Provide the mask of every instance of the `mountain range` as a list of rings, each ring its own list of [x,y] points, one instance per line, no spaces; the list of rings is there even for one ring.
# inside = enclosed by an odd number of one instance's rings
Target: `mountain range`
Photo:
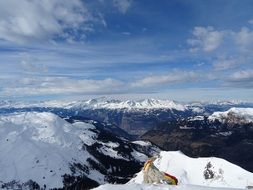
[[[135,173],[140,171],[144,163],[148,158],[159,154],[160,150],[171,151],[181,151],[181,153],[163,153],[168,155],[173,154],[176,160],[184,160],[191,163],[191,159],[201,157],[217,157],[222,158],[242,168],[238,172],[244,172],[243,168],[253,173],[253,103],[236,101],[216,102],[209,103],[205,102],[180,103],[174,101],[149,99],[137,101],[129,100],[125,101],[100,98],[88,100],[71,102],[67,101],[23,102],[4,101],[0,102],[0,187],[4,189],[89,189],[105,183],[125,183],[132,179]],[[148,187],[135,184],[130,184],[118,188],[145,188],[156,188],[152,186]],[[197,185],[205,185],[188,180],[189,188],[198,189]],[[224,180],[233,187],[239,187],[230,181]],[[180,163],[174,162],[175,166],[180,167]],[[165,156],[159,158],[166,159],[170,156]],[[203,168],[197,172],[203,173]],[[178,176],[182,175],[174,171]],[[187,183],[183,179],[182,184]],[[194,172],[185,170],[183,172]],[[241,187],[246,186],[245,182]],[[158,188],[163,189],[163,185]]]
[[[0,102],[0,113],[7,113],[21,111],[47,111],[52,112],[62,117],[73,116],[79,116],[115,125],[126,131],[128,133],[136,137],[141,135],[157,126],[161,122],[186,118],[199,115],[206,116],[210,115],[214,112],[221,111],[226,111],[231,108],[236,107],[244,108],[253,107],[253,103],[248,102],[234,101],[212,102],[201,102],[183,103],[167,100],[162,100],[148,99],[136,101],[130,100],[123,101],[119,100],[110,100],[103,98],[94,99],[79,101],[56,101],[34,102],[22,102],[4,101]]]

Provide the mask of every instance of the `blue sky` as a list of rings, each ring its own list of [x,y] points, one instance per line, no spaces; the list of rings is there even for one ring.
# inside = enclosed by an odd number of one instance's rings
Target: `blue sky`
[[[206,100],[224,100],[237,99],[253,102],[253,1],[249,0],[146,0],[43,0],[20,0],[0,0],[0,99],[25,100],[70,99],[83,99],[102,96],[124,99],[157,98],[183,101]]]

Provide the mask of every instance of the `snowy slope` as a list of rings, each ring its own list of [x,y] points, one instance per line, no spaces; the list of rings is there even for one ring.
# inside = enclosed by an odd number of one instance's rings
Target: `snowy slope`
[[[100,187],[93,189],[96,190],[241,190],[243,189],[231,188],[218,188],[201,186],[191,185],[185,185],[173,186],[157,184],[150,185],[146,184],[131,184],[119,185],[105,184],[107,185],[98,186]]]
[[[223,122],[229,119],[232,119],[232,117],[240,119],[245,121],[246,122],[253,122],[253,108],[232,108],[227,111],[223,112],[215,112],[207,118],[210,120],[216,120],[216,119],[220,121],[221,122]]]
[[[5,116],[0,116],[0,181],[4,182],[17,181],[25,182],[31,179],[36,182],[42,187],[45,183],[48,188],[63,187],[62,179],[62,175],[72,173],[68,164],[75,163],[80,163],[88,166],[86,159],[92,157],[88,152],[84,152],[82,148],[83,143],[90,143],[90,139],[92,139],[92,133],[87,133],[84,135],[83,131],[95,127],[91,125],[83,123],[75,123],[72,125],[66,122],[54,114],[48,113],[22,113]],[[104,176],[96,171],[94,170],[90,170],[91,175],[94,180],[104,180]]]
[[[145,160],[156,150],[151,146],[146,145],[142,151],[142,146],[130,142],[117,137],[110,133],[97,128],[92,124],[78,121],[68,122],[54,114],[46,112],[39,113],[37,112],[24,112],[2,115],[0,115],[0,187],[7,184],[7,187],[13,189],[12,184],[18,185],[23,184],[31,180],[37,183],[40,187],[55,188],[61,188],[66,186],[65,181],[65,176],[67,176],[66,183],[71,184],[76,183],[78,178],[82,184],[92,183],[93,188],[97,184],[101,184],[119,179],[124,176],[129,177],[138,171]],[[123,172],[126,164],[132,166],[131,171]]]
[[[239,188],[243,188],[253,185],[253,174],[225,160],[213,157],[207,158],[191,158],[186,156],[180,152],[170,152],[162,151],[159,156],[154,163],[160,170],[171,174],[176,176],[179,180],[179,184],[185,184],[215,187]],[[132,183],[143,183],[143,173],[139,172],[136,177],[131,180]],[[211,173],[210,172],[214,174],[213,178],[207,175]],[[207,169],[209,163],[211,168]],[[206,177],[205,178],[204,173],[207,173]]]

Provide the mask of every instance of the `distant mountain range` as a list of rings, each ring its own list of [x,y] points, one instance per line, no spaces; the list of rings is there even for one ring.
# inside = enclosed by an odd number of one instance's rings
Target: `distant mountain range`
[[[11,108],[9,107],[17,108],[40,107],[63,108],[71,109],[69,108],[78,109],[76,108],[86,109],[125,109],[131,110],[138,109],[173,109],[181,111],[192,108],[197,107],[220,106],[224,107],[228,106],[229,107],[234,106],[253,107],[253,102],[237,101],[239,100],[226,101],[196,102],[190,102],[188,103],[169,100],[150,99],[134,100],[122,100],[102,98],[98,98],[96,99],[83,100],[75,101],[63,101],[59,100],[49,101],[32,101],[28,102],[22,101],[14,101],[8,100],[4,101],[0,101],[0,108]]]
[[[233,101],[213,102],[209,103],[205,102],[181,103],[173,101],[165,100],[146,99],[137,101],[129,100],[124,101],[118,100],[108,100],[104,98],[97,99],[93,99],[89,100],[68,102],[69,101],[57,101],[35,102],[20,102],[4,101],[0,102],[0,113],[7,113],[25,111],[47,111],[52,112],[62,117],[75,116],[79,116],[99,121],[118,126],[130,134],[136,136],[142,135],[149,130],[154,128],[160,123],[165,121],[181,119],[197,116],[208,116],[215,112],[226,111],[231,108],[236,107],[244,108],[253,107],[253,103],[237,101]]]

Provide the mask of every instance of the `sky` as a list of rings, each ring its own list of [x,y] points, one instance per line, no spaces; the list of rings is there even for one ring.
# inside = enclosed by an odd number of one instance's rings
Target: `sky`
[[[122,0],[0,0],[0,100],[43,100],[66,99],[84,99],[100,97],[105,97],[121,99],[138,99],[147,98],[168,99],[180,101],[200,101],[232,100],[253,101],[253,0]]]

